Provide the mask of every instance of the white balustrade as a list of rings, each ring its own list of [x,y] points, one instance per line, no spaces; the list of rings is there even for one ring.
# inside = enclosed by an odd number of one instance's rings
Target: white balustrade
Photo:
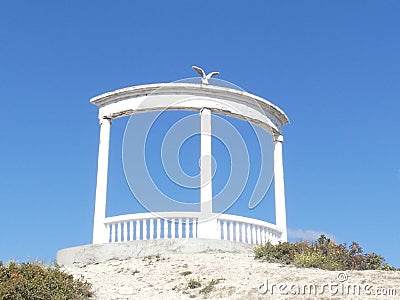
[[[234,241],[252,244],[264,244],[269,241],[274,244],[278,243],[281,240],[282,230],[275,225],[260,220],[239,216],[223,214],[218,217],[218,224],[220,232],[221,239]]]
[[[119,216],[106,218],[105,223],[109,237],[107,239],[109,243],[139,240],[167,239],[176,238],[197,238],[197,223],[198,221],[197,214],[180,212],[174,214],[168,213],[164,213],[157,215],[149,213],[145,213]]]
[[[168,239],[181,238],[197,238],[197,229],[199,217],[199,213],[193,212],[179,212],[169,213],[154,214],[148,213],[143,213],[110,217],[106,218],[105,222],[108,236],[107,240],[112,243],[139,240]],[[217,226],[215,229],[218,233],[218,238],[222,240],[226,240],[246,243],[251,244],[264,244],[269,241],[274,244],[281,240],[282,234],[282,230],[276,225],[259,220],[245,217],[226,214],[216,215],[217,221]]]

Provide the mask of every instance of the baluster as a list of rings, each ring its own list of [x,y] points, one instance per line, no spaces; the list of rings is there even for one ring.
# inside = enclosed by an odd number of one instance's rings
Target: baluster
[[[123,230],[124,242],[128,241],[127,240],[128,231],[127,228],[127,223],[126,220],[123,224]]]
[[[168,220],[164,218],[163,220],[164,228],[164,239],[167,239],[168,237]]]
[[[248,243],[249,238],[247,234],[247,225],[246,223],[242,223],[242,229],[243,237],[243,241],[244,243]]]
[[[241,242],[245,243],[246,241],[246,227],[245,223],[240,223],[241,225]]]
[[[252,244],[256,244],[256,233],[255,226],[253,225],[249,225],[251,226],[252,240]]]
[[[233,238],[233,223],[231,220],[229,223],[229,240],[231,241],[235,240]]]
[[[236,222],[234,223],[235,229],[235,241],[238,241],[239,243],[240,239],[240,233],[239,229],[240,231],[239,225],[240,227],[240,223]]]
[[[261,227],[261,244],[265,244],[266,243],[265,232],[265,228],[263,227]]]
[[[140,222],[141,222],[140,220],[136,220],[136,240],[141,240],[140,236],[141,226]]]
[[[147,240],[147,235],[148,231],[147,226],[147,219],[143,219],[142,221],[143,223],[143,240]]]
[[[110,224],[111,228],[111,242],[114,243],[115,241],[115,224]]]
[[[121,242],[121,230],[122,232],[121,228],[123,226],[121,226],[122,224],[121,223],[117,223],[117,229],[116,227],[117,231],[117,242]]]
[[[260,226],[257,226],[256,229],[256,244],[261,244],[261,231]]]
[[[251,231],[250,224],[246,224],[247,231],[246,232],[247,243],[251,243]]]
[[[197,218],[193,218],[192,221],[192,236],[193,238],[197,238],[197,224],[198,220]]]
[[[218,219],[216,220],[217,224],[217,238],[222,240],[222,224],[220,219]]]
[[[227,226],[227,222],[226,220],[222,220],[223,224],[222,222],[222,230],[223,238],[224,240],[228,240],[228,236],[227,235],[228,231]]]
[[[189,229],[190,224],[189,222],[189,218],[187,217],[185,221],[186,221],[185,230],[185,238],[189,238],[190,233],[189,231],[190,227]]]
[[[110,224],[106,224],[107,235],[108,239],[107,242],[110,242],[111,240],[111,231]]]
[[[135,221],[132,220],[130,221],[129,222],[129,228],[130,226],[129,234],[130,232],[129,236],[129,240],[131,241],[134,240],[134,236],[133,235],[134,233],[133,228],[134,230],[133,226],[133,222]]]
[[[246,223],[242,223],[243,228],[242,232],[243,230],[243,242],[247,243],[248,241],[248,225]]]
[[[149,219],[150,226],[149,233],[149,238],[150,240],[154,239],[154,219]]]
[[[171,239],[174,239],[175,237],[175,229],[176,231],[175,224],[175,220],[174,217],[171,221]]]
[[[179,218],[178,221],[178,238],[182,238],[182,229],[183,225],[182,218]]]
[[[161,219],[159,218],[157,218],[156,233],[157,240],[158,239],[160,239],[161,235]]]

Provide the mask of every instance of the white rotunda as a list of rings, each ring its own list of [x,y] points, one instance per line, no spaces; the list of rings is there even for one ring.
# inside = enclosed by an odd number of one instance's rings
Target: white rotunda
[[[211,84],[214,79],[203,79],[197,83],[187,82],[162,83],[134,86],[113,91],[92,98],[90,102],[99,108],[98,116],[100,125],[100,133],[93,233],[93,246],[100,245],[139,243],[144,248],[146,243],[155,243],[160,247],[171,241],[189,241],[193,243],[214,244],[220,241],[225,244],[219,249],[235,248],[234,244],[258,245],[268,242],[275,243],[287,241],[284,176],[282,150],[283,137],[281,128],[289,122],[288,117],[279,107],[260,97],[235,88]],[[113,119],[140,113],[168,110],[195,111],[199,113],[200,123],[200,211],[163,211],[129,214],[106,217],[110,135]],[[272,139],[273,153],[275,224],[244,216],[213,212],[212,162],[210,158],[212,154],[211,139],[213,133],[211,119],[212,113],[245,120],[264,129]],[[71,262],[69,248],[59,251],[57,260],[66,263]]]

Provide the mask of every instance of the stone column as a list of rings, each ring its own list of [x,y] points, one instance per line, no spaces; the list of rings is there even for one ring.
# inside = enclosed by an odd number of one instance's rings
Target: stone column
[[[94,244],[104,243],[108,243],[108,235],[106,227],[104,223],[106,215],[107,184],[108,178],[109,149],[110,137],[110,131],[112,120],[111,118],[104,117],[100,119],[100,136],[99,145],[98,162],[97,177],[96,190],[95,207],[94,216],[93,239]]]
[[[200,208],[201,212],[198,227],[197,238],[216,238],[217,232],[216,219],[212,219],[212,158],[211,139],[212,135],[211,128],[211,110],[207,108],[203,108],[200,112],[200,120],[201,126],[200,135],[201,133],[200,142],[200,178],[201,183],[200,192]]]
[[[283,230],[282,239],[283,243],[287,241],[286,213],[285,202],[284,174],[283,167],[282,144],[284,139],[282,135],[277,134],[273,136],[274,148],[274,178],[275,200],[275,207],[276,225]]]

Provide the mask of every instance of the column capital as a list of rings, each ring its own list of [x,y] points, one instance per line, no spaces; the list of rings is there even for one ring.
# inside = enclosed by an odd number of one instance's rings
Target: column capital
[[[211,109],[206,107],[204,107],[200,110],[200,114],[206,114],[211,115]]]
[[[276,134],[274,134],[273,137],[273,142],[279,142],[283,143],[284,139],[283,135],[282,135],[278,133]]]
[[[99,123],[100,125],[103,124],[103,123],[106,119],[109,123],[110,125],[112,122],[112,118],[109,116],[103,116],[99,117]]]

